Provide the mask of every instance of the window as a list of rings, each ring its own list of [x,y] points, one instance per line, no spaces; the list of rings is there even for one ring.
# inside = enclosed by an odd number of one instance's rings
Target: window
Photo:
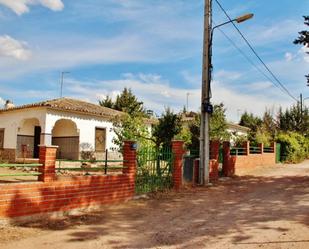
[[[3,149],[4,147],[4,129],[0,129],[0,149]]]
[[[101,152],[105,151],[106,147],[106,129],[104,128],[95,128],[95,150],[98,151],[103,151]]]

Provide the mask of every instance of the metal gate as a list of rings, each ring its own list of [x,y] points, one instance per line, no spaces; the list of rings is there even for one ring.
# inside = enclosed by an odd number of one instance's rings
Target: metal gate
[[[173,154],[171,148],[153,149],[155,148],[145,148],[137,151],[137,169],[136,182],[135,186],[136,193],[143,193],[152,192],[165,189],[172,187],[172,176]]]

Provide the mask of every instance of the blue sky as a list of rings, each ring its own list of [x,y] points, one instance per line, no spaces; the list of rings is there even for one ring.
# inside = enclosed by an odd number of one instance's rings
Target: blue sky
[[[168,105],[178,112],[186,103],[186,96],[189,91],[189,110],[198,110],[200,101],[203,18],[203,0],[37,0],[0,0],[0,103],[9,98],[16,104],[21,104],[59,97],[60,89],[60,71],[69,71],[64,83],[64,96],[72,97],[94,102],[108,95],[115,97],[125,86],[132,88],[133,92],[144,102],[147,109],[151,109],[160,114]],[[307,0],[296,1],[284,0],[279,1],[259,0],[220,0],[232,18],[251,11],[256,16],[252,19],[238,26],[253,45],[264,60],[294,96],[298,96],[302,92],[305,97],[309,96],[309,92],[303,75],[309,72],[309,58],[305,53],[305,49],[292,43],[298,31],[304,28],[302,15],[308,14],[309,4]],[[226,106],[228,119],[236,122],[240,112],[245,110],[260,114],[267,108],[274,110],[280,105],[285,107],[293,103],[292,99],[283,93],[251,65],[246,60],[221,33],[218,29],[214,36],[213,54],[214,74],[212,89],[214,103],[223,102]],[[221,29],[258,65],[257,61],[230,24]],[[226,19],[214,1],[213,19],[215,23],[223,23]]]

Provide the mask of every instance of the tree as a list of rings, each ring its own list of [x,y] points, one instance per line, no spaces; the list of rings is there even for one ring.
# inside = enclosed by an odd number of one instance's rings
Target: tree
[[[308,135],[309,133],[309,112],[308,108],[305,107],[301,112],[300,105],[298,104],[292,106],[284,112],[283,112],[281,108],[278,115],[278,124],[281,131],[286,132],[296,132],[300,133],[304,135]]]
[[[255,141],[256,139],[256,134],[258,130],[261,126],[263,122],[262,119],[256,116],[255,116],[251,113],[246,112],[242,114],[239,124],[240,125],[250,128],[250,130],[248,134],[248,139],[251,141]]]
[[[166,108],[165,112],[161,118],[159,118],[159,120],[158,124],[153,127],[153,132],[152,136],[156,146],[158,148],[161,146],[171,146],[171,142],[174,137],[180,133],[182,128],[181,125],[181,117],[178,115],[173,113],[170,109],[171,108]]]
[[[299,32],[299,36],[298,38],[294,40],[294,44],[299,44],[304,46],[309,47],[309,32],[308,30],[304,30]],[[308,26],[309,26],[309,16],[303,16],[304,20],[304,24]],[[309,85],[309,74],[305,76],[307,79],[307,85]],[[307,52],[308,53],[309,55],[309,52]]]
[[[224,107],[223,103],[218,104],[214,105],[214,111],[212,115],[210,117],[210,139],[213,140],[228,140],[229,138],[229,134],[227,131],[227,123],[225,113],[226,109]],[[197,151],[199,150],[200,136],[200,113],[196,114],[193,121],[189,124],[189,128],[191,135],[191,142],[188,146],[188,148],[192,151]]]
[[[108,94],[106,97],[107,98],[102,99],[104,100],[99,100],[99,105],[104,107],[113,108],[114,108],[114,104],[112,100],[109,96]]]
[[[120,95],[117,96],[113,108],[117,110],[125,112],[131,115],[142,114],[145,116],[147,115],[143,106],[143,102],[139,101],[138,101],[137,97],[133,94],[130,88],[129,89],[125,87]]]
[[[131,89],[125,87],[121,93],[121,94],[117,95],[115,102],[107,95],[105,99],[101,100],[99,100],[99,105],[110,108],[120,111],[128,113],[130,115],[137,115],[142,114],[145,118],[147,115],[145,109],[143,105],[143,102],[139,101],[136,96],[132,93]]]
[[[227,131],[227,123],[225,113],[226,109],[224,107],[223,103],[219,103],[221,104],[214,105],[214,111],[210,118],[210,139],[213,140],[225,140],[229,138],[229,134]]]
[[[113,143],[117,145],[120,149],[121,151],[123,144],[124,140],[132,140],[137,141],[137,142],[140,148],[141,147],[147,146],[152,143],[151,142],[152,140],[150,136],[151,135],[146,124],[145,123],[144,117],[141,115],[130,115],[126,113],[120,116],[115,117],[113,121],[113,132],[114,130],[116,136],[113,139]]]

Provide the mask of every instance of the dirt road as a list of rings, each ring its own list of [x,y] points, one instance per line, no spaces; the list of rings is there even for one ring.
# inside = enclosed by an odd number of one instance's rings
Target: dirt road
[[[285,165],[251,171],[248,175],[233,179],[226,179],[209,188],[200,188],[188,190],[178,193],[168,193],[149,200],[139,200],[120,205],[105,207],[101,211],[77,217],[71,217],[61,221],[34,223],[12,228],[5,227],[0,229],[1,249],[48,249],[129,248],[247,248],[309,248],[309,161],[296,165]]]

